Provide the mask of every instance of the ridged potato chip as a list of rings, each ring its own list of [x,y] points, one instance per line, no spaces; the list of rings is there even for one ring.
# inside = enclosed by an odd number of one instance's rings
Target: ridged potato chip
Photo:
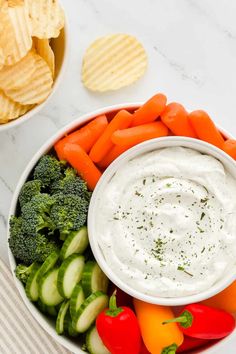
[[[32,108],[32,106],[26,105],[22,105],[13,101],[8,97],[5,95],[3,91],[0,91],[0,122],[1,124],[6,123],[10,120],[17,118],[24,114],[30,109]]]
[[[0,48],[0,70],[4,65],[4,60],[5,62],[3,51],[1,47]]]
[[[31,81],[27,85],[17,89],[5,90],[6,95],[15,101],[24,105],[31,104],[35,104],[43,102],[49,95],[51,93],[53,82],[52,74],[50,69],[46,62],[37,54],[35,54],[36,58],[35,67],[35,71],[31,78]]]
[[[42,39],[47,38],[47,39],[51,38],[55,38],[59,36],[61,30],[64,26],[65,19],[63,10],[60,5],[58,0],[25,0],[26,6],[28,10],[31,21],[32,29],[32,36],[34,36]]]
[[[27,55],[18,62],[16,64],[9,66],[4,66],[0,71],[0,89],[5,90],[17,89],[20,88],[28,83],[31,79],[36,69],[36,64],[37,56],[34,51],[30,51]]]
[[[41,39],[34,37],[33,41],[34,43],[35,48],[38,54],[45,60],[49,67],[52,73],[52,74],[54,78],[55,70],[55,56],[53,51],[49,43],[49,40],[47,39]]]
[[[21,6],[23,5],[24,7],[24,0],[8,0],[8,6],[10,7]]]
[[[0,42],[0,46],[3,51],[4,61],[4,65],[13,65],[25,56],[32,46],[31,29],[30,23],[27,10],[23,3],[19,2],[15,2],[15,6],[8,6],[8,2],[4,2],[4,4],[0,8],[0,23],[1,29]]]
[[[103,92],[111,90],[115,90],[130,85],[140,78],[144,73],[147,67],[147,55],[142,45],[135,37],[125,34],[114,34],[102,37],[93,42],[87,50],[83,58],[82,75],[82,81],[87,88],[93,91]]]

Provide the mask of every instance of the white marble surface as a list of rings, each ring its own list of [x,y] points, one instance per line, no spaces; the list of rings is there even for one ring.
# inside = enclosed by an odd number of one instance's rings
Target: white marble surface
[[[64,82],[50,102],[42,112],[21,126],[0,134],[0,257],[7,262],[6,224],[11,197],[19,177],[27,163],[43,142],[61,127],[79,115],[110,104],[143,100],[159,91],[166,93],[169,99],[181,102],[190,109],[199,108],[207,110],[217,123],[236,135],[235,115],[236,111],[236,23],[235,19],[236,9],[236,0],[230,0],[113,0],[62,0],[66,11],[69,27],[70,50],[68,68],[64,78]],[[145,46],[149,59],[149,66],[146,75],[134,85],[113,93],[101,94],[89,93],[81,84],[80,75],[82,56],[86,48],[96,37],[115,32],[125,32],[137,36]],[[216,354],[225,352],[232,354],[236,352],[236,339],[226,347],[219,349]]]

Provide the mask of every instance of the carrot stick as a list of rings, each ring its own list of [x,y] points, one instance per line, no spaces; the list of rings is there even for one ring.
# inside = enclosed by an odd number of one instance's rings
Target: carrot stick
[[[161,119],[164,124],[171,130],[173,134],[180,136],[185,136],[189,137],[196,138],[196,135],[189,121],[188,120],[188,114],[184,107],[180,104],[174,102],[167,105],[164,111],[161,115]]]
[[[133,122],[132,126],[136,126],[152,122],[156,120],[158,118],[165,108],[167,100],[166,96],[162,94],[157,94],[150,99],[133,114]]]
[[[199,139],[200,139],[218,147],[218,148],[222,148],[223,144],[224,144],[224,140],[214,123],[208,115],[207,113],[201,110],[197,110],[192,112],[189,114],[189,120]]]
[[[132,122],[133,118],[132,114],[125,110],[120,110],[122,111],[119,111],[108,125],[103,133],[100,137],[96,142],[92,148],[89,155],[91,159],[95,162],[100,162],[106,155],[113,146],[111,139],[112,134],[117,130],[120,129],[124,129],[130,126]]]
[[[107,119],[105,115],[101,115],[90,122],[78,130],[75,131],[59,141],[54,145],[54,148],[56,152],[58,157],[61,161],[65,159],[64,150],[65,145],[69,143],[76,144],[80,145],[84,150],[84,151],[89,152],[92,147],[94,144],[104,131],[108,124],[108,123]]]
[[[221,292],[210,298],[202,302],[204,305],[224,310],[228,312],[232,313],[236,312],[236,300],[235,302],[236,296],[236,282],[235,280],[232,284]]]
[[[98,181],[101,176],[101,172],[98,169],[94,164],[87,154],[79,145],[71,144],[66,144],[64,148],[65,158],[66,156],[66,161],[68,161],[72,167],[76,169],[78,173],[87,183],[88,187],[90,190],[94,190],[95,187]]]
[[[168,135],[168,128],[161,122],[154,122],[149,124],[141,125],[136,127],[132,127],[127,129],[122,130],[118,130],[112,134],[112,142],[117,145],[131,145],[133,146],[147,140]]]
[[[234,159],[236,159],[236,140],[230,139],[226,140],[223,144],[223,145],[222,149]]]
[[[134,145],[115,145],[105,157],[100,161],[99,166],[102,168],[106,168],[118,157],[123,153],[133,146]]]

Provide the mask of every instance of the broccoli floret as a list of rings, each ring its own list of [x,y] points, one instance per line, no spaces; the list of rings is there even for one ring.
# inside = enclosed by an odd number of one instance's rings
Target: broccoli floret
[[[50,187],[50,186],[53,182],[62,178],[62,173],[61,171],[62,167],[62,163],[60,162],[54,157],[50,155],[44,155],[39,161],[34,171],[34,179],[39,180],[41,181],[43,189],[44,188]]]
[[[65,194],[74,194],[89,201],[91,196],[91,192],[89,192],[86,183],[77,175],[75,170],[72,168],[67,168],[65,171],[65,176],[63,179],[55,181],[52,185],[51,188],[51,193],[54,194],[62,193]]]
[[[88,201],[78,196],[73,194],[69,194],[65,195],[65,194],[60,193],[53,196],[55,202],[51,209],[50,216],[52,221],[60,232],[61,237],[66,236],[72,231],[78,229],[85,224],[87,217],[88,205]]]
[[[25,234],[31,236],[36,236],[39,231],[46,228],[52,232],[55,228],[49,216],[50,210],[54,202],[54,200],[50,195],[46,194],[38,194],[31,199],[31,201],[23,205],[22,210],[22,229]]]
[[[19,196],[19,202],[22,209],[23,205],[30,201],[34,196],[40,193],[41,189],[41,182],[38,180],[33,180],[25,183],[21,189]]]
[[[47,239],[43,234],[38,234],[34,237],[24,234],[22,227],[22,218],[20,217],[12,216],[10,220],[10,232],[9,245],[12,252],[16,259],[22,262],[28,266],[34,262],[38,262],[43,263],[48,256],[54,251],[58,250],[57,244],[53,241]]]
[[[34,263],[33,263],[29,266],[27,266],[23,264],[18,264],[16,268],[15,269],[15,273],[17,278],[24,284],[26,284],[27,281],[33,267]]]

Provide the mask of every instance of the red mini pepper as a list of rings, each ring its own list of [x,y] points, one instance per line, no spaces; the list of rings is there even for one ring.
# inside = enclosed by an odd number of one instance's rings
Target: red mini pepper
[[[191,304],[186,306],[185,307],[179,317],[165,321],[164,324],[175,322],[177,323],[184,334],[188,336],[203,339],[219,339],[227,336],[234,330],[235,326],[235,320],[233,316],[226,311],[217,309],[200,304]]]
[[[177,349],[176,353],[182,353],[190,350],[199,348],[209,343],[209,340],[196,338],[185,336],[184,337],[184,341]],[[216,341],[212,341],[213,343]]]
[[[96,320],[96,327],[99,334],[104,344],[111,353],[112,354],[139,354],[141,347],[141,335],[137,319],[133,311],[129,308],[124,306],[120,307],[117,307],[116,302],[116,297],[115,292],[110,298],[109,304],[109,308],[105,310],[99,314]]]

